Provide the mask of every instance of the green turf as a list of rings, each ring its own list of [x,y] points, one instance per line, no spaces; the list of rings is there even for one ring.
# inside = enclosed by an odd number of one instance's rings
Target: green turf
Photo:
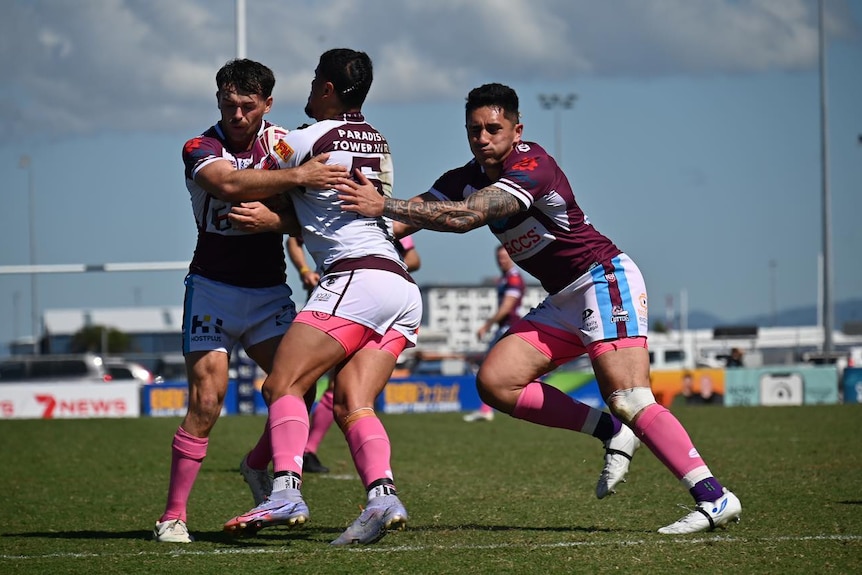
[[[263,418],[236,416],[220,420],[211,438],[210,450],[189,502],[189,524],[197,540],[193,545],[159,544],[149,541],[151,526],[163,509],[170,461],[170,443],[179,419],[0,421],[0,573],[252,574],[341,573],[806,573],[862,573],[862,405],[771,408],[683,407],[676,412],[718,478],[740,496],[744,509],[741,523],[713,533],[671,537],[659,535],[655,530],[685,514],[676,504],[690,504],[690,497],[645,448],[636,455],[628,480],[617,495],[598,502],[592,492],[601,466],[601,443],[579,434],[543,428],[501,416],[491,423],[464,424],[458,413],[382,416],[393,443],[393,463],[397,485],[410,515],[409,528],[364,548],[333,548],[328,545],[357,515],[364,496],[339,430],[333,427],[320,449],[321,460],[333,470],[330,476],[307,475],[303,491],[312,513],[310,523],[299,531],[273,527],[253,539],[233,540],[220,532],[223,521],[251,507],[250,496],[236,466],[263,426]]]

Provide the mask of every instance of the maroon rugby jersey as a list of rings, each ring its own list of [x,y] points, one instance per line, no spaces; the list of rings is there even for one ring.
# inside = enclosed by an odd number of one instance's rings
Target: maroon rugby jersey
[[[245,169],[262,160],[269,152],[269,142],[274,142],[288,131],[265,121],[252,148],[248,151],[233,151],[228,149],[228,144],[218,123],[203,134],[186,142],[182,154],[185,170],[185,180],[190,196],[198,231],[196,247],[189,271],[207,278],[239,287],[262,288],[281,284],[286,281],[286,269],[282,233],[249,233],[232,228],[227,216],[232,205],[213,196],[195,183],[194,177],[201,168],[214,161],[227,159],[238,169]]]
[[[578,205],[568,180],[553,158],[538,144],[531,142],[519,142],[504,162],[502,176],[495,182],[491,181],[480,164],[473,160],[461,167],[447,172],[436,181],[429,193],[442,200],[461,201],[476,191],[492,184],[514,195],[527,209],[505,219],[488,222],[488,226],[506,249],[512,259],[525,271],[536,277],[550,294],[554,294],[585,273],[593,264],[607,261],[622,252],[614,243],[595,229]]]

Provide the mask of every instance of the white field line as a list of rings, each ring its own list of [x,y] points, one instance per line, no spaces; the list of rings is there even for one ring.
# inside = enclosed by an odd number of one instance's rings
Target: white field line
[[[638,539],[610,542],[600,542],[580,541],[534,544],[523,543],[519,544],[435,545],[381,546],[352,546],[342,548],[346,552],[375,553],[395,553],[427,551],[484,550],[509,549],[516,548],[531,549],[576,548],[651,545],[701,545],[705,543],[775,543],[813,541],[862,541],[862,535],[825,535],[762,537],[739,537],[718,535],[713,537],[685,538],[674,538],[651,540]],[[145,551],[129,553],[96,553],[92,552],[76,553],[55,553],[32,555],[0,555],[0,560],[9,561],[40,559],[78,559],[156,556],[197,556],[286,554],[297,553],[294,549],[283,547],[279,548],[238,548],[194,550],[184,548],[159,551]]]

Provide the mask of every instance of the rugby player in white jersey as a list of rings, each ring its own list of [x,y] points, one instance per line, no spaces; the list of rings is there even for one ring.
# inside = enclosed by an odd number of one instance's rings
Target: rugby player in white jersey
[[[374,543],[390,530],[402,528],[409,517],[397,494],[390,462],[391,448],[385,429],[374,411],[374,400],[386,384],[402,351],[415,344],[422,313],[421,295],[394,246],[391,220],[380,217],[368,218],[341,211],[336,192],[329,186],[308,187],[291,193],[305,246],[321,273],[319,283],[279,344],[270,374],[265,379],[262,390],[269,403],[268,427],[273,455],[274,482],[269,500],[226,522],[224,530],[237,534],[251,533],[271,525],[300,525],[309,519],[309,510],[301,495],[303,456],[309,433],[309,415],[302,397],[329,369],[334,369],[334,418],[344,434],[356,468],[367,493],[366,507],[349,528],[331,543],[337,545]],[[372,64],[366,53],[336,48],[320,56],[305,111],[317,123],[286,135],[263,162],[261,172],[298,166],[317,154],[330,153],[330,161],[362,172],[381,194],[390,195],[393,175],[389,146],[383,135],[365,121],[361,109],[372,83]]]
[[[603,397],[614,416],[613,427],[619,426],[617,418],[632,430],[689,491],[695,502],[694,511],[658,531],[667,534],[692,533],[722,526],[740,518],[741,502],[714,477],[677,418],[655,400],[650,388],[647,343],[647,293],[641,273],[630,258],[593,227],[577,203],[568,179],[553,159],[536,143],[523,141],[516,91],[500,84],[487,84],[471,91],[466,102],[466,132],[474,160],[441,176],[427,193],[407,201],[379,196],[373,186],[346,180],[337,186],[346,211],[373,217],[388,216],[408,225],[406,232],[421,228],[462,233],[486,224],[521,268],[537,278],[550,295],[517,323],[493,346],[476,376],[481,399],[496,409],[532,423],[590,433],[601,438],[596,422],[607,429],[595,411],[540,381],[539,377],[579,355],[588,353]],[[596,490],[600,498],[609,492],[607,474],[619,476],[610,454]]]
[[[266,373],[270,371],[277,345],[296,313],[291,291],[285,282],[285,263],[281,232],[254,233],[233,227],[228,215],[234,203],[265,198],[274,210],[287,206],[278,196],[286,189],[300,185],[322,186],[347,173],[342,167],[325,165],[325,156],[293,169],[270,173],[244,169],[257,163],[268,154],[270,145],[287,131],[264,120],[271,107],[275,79],[271,70],[258,62],[240,58],[227,63],[216,73],[217,102],[222,118],[201,135],[187,141],[182,152],[187,186],[198,231],[197,243],[186,281],[182,337],[189,387],[187,412],[173,439],[170,480],[165,511],[154,526],[153,537],[158,542],[192,542],[186,522],[189,495],[207,451],[209,435],[220,414],[228,383],[229,355],[235,345],[242,345],[246,352]],[[270,456],[267,435],[240,464],[257,502],[268,493],[270,479],[266,470]],[[261,469],[254,469],[254,457]],[[241,204],[253,210],[254,204]]]
[[[309,438],[303,457],[303,473],[329,473],[329,468],[322,464],[317,454],[318,448],[334,421],[333,408],[333,382],[331,377],[327,377],[329,384],[327,388],[314,406],[310,416]],[[300,237],[290,236],[286,242],[286,250],[289,258],[298,271],[303,287],[307,290],[309,298],[314,288],[318,285],[320,277],[318,272],[310,268],[306,262],[304,248]],[[418,271],[421,265],[421,258],[411,237],[407,236],[396,241],[395,246],[405,264],[408,272]],[[254,221],[259,224],[264,224],[264,219],[272,218],[274,228],[278,228],[281,222],[276,213],[269,216],[256,216]]]

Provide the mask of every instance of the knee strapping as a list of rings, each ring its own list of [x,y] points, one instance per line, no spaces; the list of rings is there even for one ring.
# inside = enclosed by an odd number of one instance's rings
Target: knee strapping
[[[630,424],[634,419],[643,409],[652,404],[656,403],[654,396],[650,388],[646,387],[636,387],[628,389],[614,391],[608,398],[607,402],[613,414],[626,424]]]
[[[365,417],[372,417],[376,415],[374,409],[369,407],[362,407],[351,412],[344,417],[341,423],[341,427],[345,432],[358,420]]]

